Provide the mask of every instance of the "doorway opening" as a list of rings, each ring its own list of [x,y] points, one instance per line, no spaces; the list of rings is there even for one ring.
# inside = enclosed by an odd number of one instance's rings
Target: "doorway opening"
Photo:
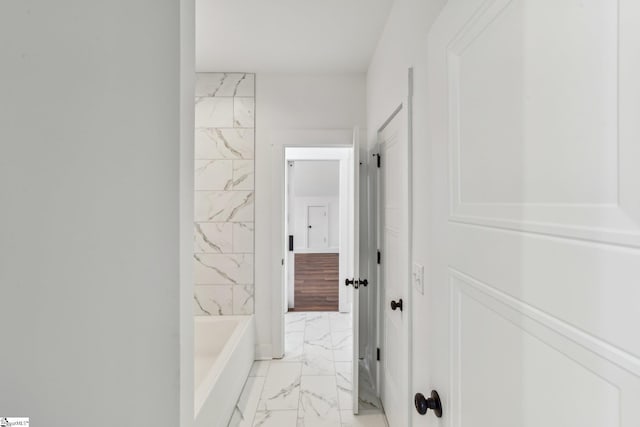
[[[320,382],[336,391],[327,395],[328,401],[335,401],[335,409],[325,408],[323,418],[341,420],[353,413],[353,333],[351,295],[343,284],[350,273],[353,254],[351,232],[354,223],[350,215],[353,168],[351,147],[285,147],[284,178],[284,269],[284,361],[300,363],[302,389],[308,383]],[[301,392],[300,404],[305,405],[304,399],[312,399]]]
[[[337,147],[286,147],[284,151],[285,160],[284,181],[285,190],[283,220],[285,238],[284,277],[284,312],[350,312],[350,294],[344,286],[340,286],[348,276],[350,259],[350,242],[349,189],[349,148]]]
[[[346,225],[341,221],[340,198],[340,160],[295,160],[287,158],[286,178],[287,184],[285,200],[285,222],[288,249],[286,278],[287,284],[287,307],[289,312],[299,312],[316,311],[335,312],[339,311],[339,298],[340,254],[344,254],[346,248],[340,248],[340,227]]]
[[[359,415],[358,420],[374,427],[387,425],[381,408],[363,410],[359,396],[360,352],[359,340],[361,336],[368,340],[368,334],[360,331],[361,320],[359,313],[360,295],[368,295],[371,286],[367,287],[360,276],[360,271],[366,272],[369,267],[361,266],[360,245],[361,195],[366,196],[367,189],[360,190],[360,181],[365,182],[369,168],[365,157],[360,155],[360,136],[358,128],[346,129],[277,131],[271,136],[279,143],[272,145],[272,193],[276,201],[272,205],[273,265],[272,276],[275,287],[273,294],[273,353],[275,360],[270,361],[266,380],[274,385],[263,390],[261,401],[273,403],[272,409],[299,409],[298,414],[303,414],[303,424],[313,424],[319,419],[324,423],[331,422],[337,425],[353,423],[355,413]],[[339,249],[339,306],[337,312],[288,312],[289,289],[287,275],[290,259],[289,242],[285,209],[288,184],[288,160],[340,160],[340,199],[339,210],[346,211],[347,224],[338,228],[340,242],[346,241],[346,250]],[[334,157],[326,156],[331,150],[340,154]],[[286,393],[286,403],[282,393],[284,389],[292,391]],[[313,414],[303,409],[314,407]],[[321,396],[322,402],[313,400]]]

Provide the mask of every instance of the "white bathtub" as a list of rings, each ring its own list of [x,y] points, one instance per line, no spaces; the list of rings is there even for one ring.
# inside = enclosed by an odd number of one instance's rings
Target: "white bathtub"
[[[226,427],[239,397],[254,360],[255,350],[255,326],[254,315],[249,316],[199,316],[195,318],[194,341],[195,341],[194,382],[195,392],[194,397],[195,427]]]

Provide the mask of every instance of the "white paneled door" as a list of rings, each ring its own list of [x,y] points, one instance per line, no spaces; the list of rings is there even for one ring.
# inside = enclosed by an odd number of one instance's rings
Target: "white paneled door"
[[[430,411],[414,425],[464,427],[640,427],[640,237],[640,3],[635,0],[450,0],[430,32],[428,49],[429,137],[431,156],[430,205],[430,263],[425,296],[428,300],[429,384],[415,384],[416,389],[426,394],[436,388],[443,400],[444,416],[439,423]]]
[[[404,129],[404,112],[401,108],[379,133],[380,165],[380,223],[379,228],[382,257],[380,266],[382,326],[381,371],[381,398],[387,418],[391,427],[408,426],[408,322],[410,317],[408,294],[409,219],[408,143]]]
[[[328,205],[307,205],[307,248],[312,250],[315,249],[326,249],[328,246],[329,225],[328,218]]]

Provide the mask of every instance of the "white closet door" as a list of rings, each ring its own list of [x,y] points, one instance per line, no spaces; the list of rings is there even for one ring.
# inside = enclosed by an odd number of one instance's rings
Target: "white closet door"
[[[429,35],[428,76],[431,183],[430,265],[426,289],[430,319],[428,326],[430,383],[420,385],[425,394],[436,388],[444,403],[443,425],[429,412],[418,425],[465,427],[640,427],[640,239],[640,3],[635,0],[450,0]]]
[[[324,249],[328,247],[328,209],[326,205],[309,205],[307,208],[307,249]]]
[[[381,372],[382,376],[381,391],[381,398],[390,426],[407,426],[409,411],[408,380],[408,357],[410,302],[408,298],[409,276],[408,266],[409,242],[409,208],[408,143],[404,129],[406,123],[404,111],[402,108],[379,133],[379,139],[381,160],[380,177],[381,195],[380,199],[381,207],[380,230],[382,259],[380,267],[381,278],[382,324]]]

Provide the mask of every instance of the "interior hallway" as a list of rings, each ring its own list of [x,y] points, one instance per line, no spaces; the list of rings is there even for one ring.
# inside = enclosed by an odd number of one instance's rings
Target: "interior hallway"
[[[352,415],[352,386],[351,382],[352,356],[352,330],[350,313],[307,312],[298,312],[285,314],[286,351],[284,359],[268,361],[255,361],[228,427],[252,426],[271,427],[297,427],[330,426],[343,427],[352,426],[387,427],[385,415],[370,402],[370,398],[361,399],[361,414],[357,416]]]

